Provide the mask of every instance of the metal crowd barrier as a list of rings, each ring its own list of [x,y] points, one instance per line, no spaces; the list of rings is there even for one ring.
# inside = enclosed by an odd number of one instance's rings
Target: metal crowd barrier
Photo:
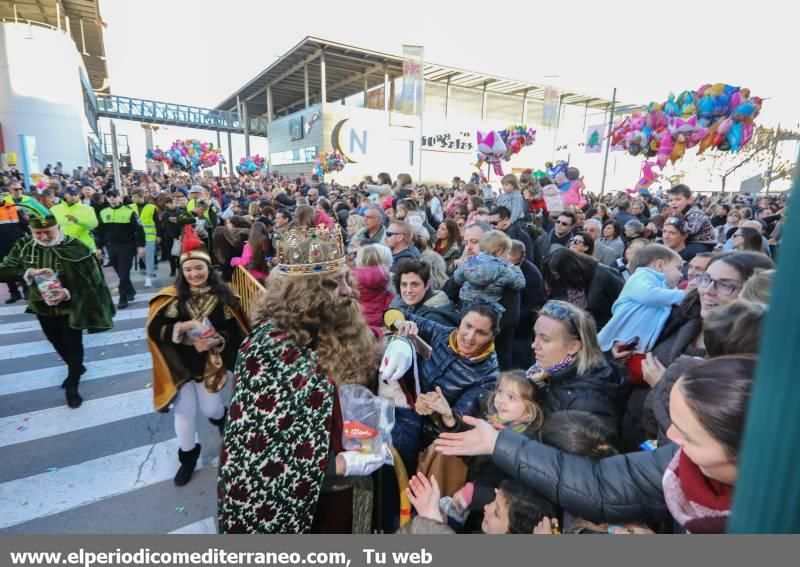
[[[250,320],[254,308],[261,296],[266,290],[247,270],[240,266],[238,266],[234,269],[231,286],[235,293],[239,296],[243,310]]]

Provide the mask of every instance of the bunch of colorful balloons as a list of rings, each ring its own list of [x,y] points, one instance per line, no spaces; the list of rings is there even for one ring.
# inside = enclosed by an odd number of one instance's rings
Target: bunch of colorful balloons
[[[505,144],[507,150],[503,157],[504,161],[509,161],[511,156],[520,152],[522,148],[533,144],[536,136],[536,130],[532,128],[528,128],[523,124],[514,124],[508,126],[506,129],[497,131],[497,133]]]
[[[475,166],[480,170],[485,163],[489,164],[497,175],[502,176],[503,172],[501,161],[509,161],[512,155],[519,153],[523,148],[532,144],[535,140],[536,130],[532,128],[528,128],[523,124],[510,125],[504,130],[484,132],[480,131],[476,132],[478,152]]]
[[[167,152],[158,147],[154,148],[156,149],[147,150],[146,159],[155,161],[159,161],[163,162],[168,165],[170,164],[170,158]]]
[[[710,148],[722,151],[738,152],[749,143],[755,131],[754,121],[761,109],[762,99],[751,95],[749,89],[718,83],[702,85],[698,90],[686,90],[676,97],[672,92],[664,103],[651,102],[646,113],[635,112],[614,126],[610,135],[611,145],[622,145],[632,156],[642,154],[649,158],[656,158],[656,162],[646,162],[636,189],[641,190],[650,186],[658,177],[653,168],[663,169],[668,161],[673,164],[684,156],[686,150],[698,146],[698,156]]]
[[[168,164],[173,168],[196,173],[199,169],[204,168],[212,167],[220,163],[225,163],[224,159],[219,148],[215,148],[212,143],[201,142],[195,139],[189,140],[176,140],[172,145],[170,149],[166,152],[170,160]]]
[[[585,186],[578,168],[570,166],[566,161],[558,161],[554,164],[550,162],[545,163],[547,176],[558,188],[561,194],[561,198],[564,205],[582,207],[587,203],[581,194]],[[538,177],[534,173],[534,177]]]
[[[346,164],[346,159],[342,153],[336,150],[332,150],[328,152],[324,151],[320,152],[319,156],[314,159],[314,164],[316,173],[321,176],[327,173],[334,172],[338,172],[343,170]]]
[[[266,162],[264,158],[257,154],[253,156],[242,157],[236,167],[237,172],[242,175],[248,174],[252,174],[258,171],[266,168]]]

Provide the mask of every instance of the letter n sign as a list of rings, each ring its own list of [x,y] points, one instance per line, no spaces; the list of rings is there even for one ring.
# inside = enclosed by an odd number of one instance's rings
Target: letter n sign
[[[361,130],[361,137],[359,137],[355,129],[350,129],[350,139],[349,150],[351,154],[359,153],[363,155],[367,153],[368,138],[368,134],[367,130]],[[356,152],[356,144],[360,151],[361,152]]]

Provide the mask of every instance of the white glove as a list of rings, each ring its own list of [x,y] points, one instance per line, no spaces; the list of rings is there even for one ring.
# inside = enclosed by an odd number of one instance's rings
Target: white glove
[[[365,476],[370,474],[380,468],[384,463],[384,457],[379,454],[364,454],[357,451],[344,451],[338,455],[343,457],[346,464],[344,476]]]
[[[413,363],[414,350],[407,340],[393,340],[386,349],[384,353],[380,369],[380,379],[383,381],[390,381],[399,380],[411,367]]]

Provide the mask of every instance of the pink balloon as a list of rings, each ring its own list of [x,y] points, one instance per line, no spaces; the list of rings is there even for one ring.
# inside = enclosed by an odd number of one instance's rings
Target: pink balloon
[[[733,119],[729,117],[722,121],[719,125],[717,129],[717,133],[722,135],[726,135],[730,130],[733,125]]]
[[[755,129],[754,122],[744,122],[742,125],[742,132],[741,147],[745,146],[750,140],[753,136]]]

